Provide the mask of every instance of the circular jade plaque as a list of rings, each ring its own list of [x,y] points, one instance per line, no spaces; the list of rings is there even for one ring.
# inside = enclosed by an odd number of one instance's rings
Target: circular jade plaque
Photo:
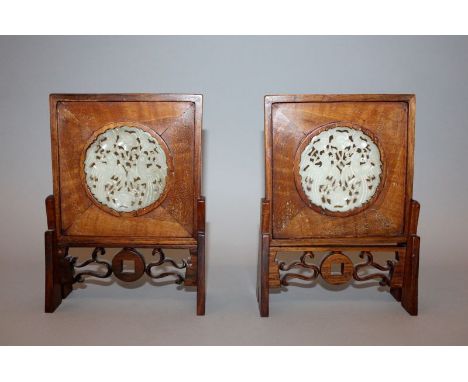
[[[168,160],[162,139],[155,136],[141,128],[132,126],[120,126],[110,128],[98,135],[85,151],[84,168],[86,186],[96,201],[114,211],[119,213],[126,212],[136,212],[154,204],[162,197],[167,186],[168,168]]]
[[[340,214],[350,213],[363,207],[367,204],[377,195],[381,181],[383,169],[379,147],[369,134],[360,129],[343,126],[338,126],[322,130],[317,134],[306,137],[305,144],[300,145],[300,156],[298,168],[302,196],[306,198],[310,206],[314,206],[325,212]]]

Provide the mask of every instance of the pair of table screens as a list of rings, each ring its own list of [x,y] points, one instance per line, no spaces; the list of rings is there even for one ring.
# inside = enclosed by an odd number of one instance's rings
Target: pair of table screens
[[[54,195],[54,228],[57,243],[70,246],[113,245],[129,246],[144,245],[187,247],[198,245],[197,234],[204,225],[197,211],[201,197],[202,141],[202,95],[138,94],[64,95],[50,96]],[[405,242],[408,236],[413,173],[414,117],[414,95],[286,95],[265,97],[265,200],[269,202],[268,229],[271,246],[315,244]]]

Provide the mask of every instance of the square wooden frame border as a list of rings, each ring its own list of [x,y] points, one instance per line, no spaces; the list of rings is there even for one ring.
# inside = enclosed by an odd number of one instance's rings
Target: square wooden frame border
[[[364,243],[387,243],[391,242],[400,243],[406,242],[406,236],[409,231],[410,207],[413,190],[414,164],[415,126],[415,114],[416,100],[415,95],[407,94],[336,94],[320,95],[308,94],[306,95],[269,95],[265,96],[264,108],[264,146],[265,168],[265,199],[272,202],[273,194],[272,190],[273,184],[272,176],[273,172],[273,157],[272,150],[273,146],[272,105],[278,103],[309,103],[352,102],[406,102],[408,106],[407,146],[406,181],[404,227],[404,235],[398,236],[378,236],[362,237],[358,239]],[[272,239],[272,245],[301,245],[320,244],[357,242],[355,238],[315,238],[297,239]],[[270,214],[270,227],[272,227],[272,218],[273,214]],[[273,233],[271,229],[270,234],[273,238]]]
[[[93,236],[63,235],[61,231],[60,181],[58,135],[58,118],[57,107],[60,102],[192,102],[195,106],[194,130],[195,134],[194,147],[194,199],[193,204],[194,212],[193,216],[194,222],[193,238],[167,238],[147,237],[135,238],[135,242],[142,246],[161,245],[182,248],[196,246],[196,234],[198,230],[196,209],[198,200],[201,196],[202,162],[201,146],[202,142],[202,116],[203,104],[202,95],[176,94],[51,94],[49,98],[50,110],[51,141],[53,188],[55,199],[55,220],[57,224],[57,237],[58,243],[63,243],[70,247],[78,246],[94,246],[98,243],[102,245],[111,246],[128,243],[128,239],[117,236]]]

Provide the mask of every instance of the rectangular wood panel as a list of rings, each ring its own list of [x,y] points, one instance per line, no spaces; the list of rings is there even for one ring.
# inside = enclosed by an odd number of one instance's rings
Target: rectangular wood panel
[[[51,122],[53,151],[54,191],[56,198],[59,235],[68,243],[73,242],[85,243],[88,238],[107,237],[116,237],[123,241],[125,237],[135,237],[181,239],[194,238],[196,234],[195,223],[195,203],[200,193],[200,150],[195,147],[200,144],[201,124],[201,113],[196,104],[202,101],[200,96],[155,95],[78,95],[74,96],[60,95],[51,97]],[[150,129],[164,140],[172,156],[174,175],[169,191],[161,204],[154,209],[140,216],[116,216],[107,212],[94,203],[87,193],[82,179],[83,165],[83,153],[87,147],[90,139],[96,131],[110,124],[139,123]]]
[[[407,196],[408,189],[411,185],[407,177],[407,170],[412,182],[412,169],[407,168],[407,161],[412,149],[408,147],[410,121],[409,120],[410,96],[380,96],[312,96],[303,98],[294,96],[271,96],[267,101],[266,125],[267,187],[267,196],[271,194],[272,204],[272,233],[274,239],[335,238],[381,236],[400,236],[405,234],[405,221],[408,201]],[[333,122],[358,125],[372,133],[379,143],[385,171],[381,191],[370,205],[358,214],[338,217],[320,213],[309,207],[300,196],[295,181],[295,156],[300,144],[307,135],[317,129]]]

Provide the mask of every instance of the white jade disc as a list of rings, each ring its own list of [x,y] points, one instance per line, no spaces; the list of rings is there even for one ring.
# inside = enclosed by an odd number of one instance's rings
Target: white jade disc
[[[91,193],[98,202],[118,212],[133,212],[153,204],[163,193],[166,186],[166,180],[168,172],[166,153],[156,139],[149,133],[139,128],[126,126],[121,126],[109,129],[99,135],[87,149],[84,162],[84,169],[86,177],[86,183]]]
[[[370,137],[360,130],[348,127],[335,127],[324,131],[313,137],[301,154],[299,172],[304,193],[311,203],[325,210],[333,212],[348,212],[360,207],[370,201],[376,192],[381,181],[382,168],[381,155],[378,147]]]

